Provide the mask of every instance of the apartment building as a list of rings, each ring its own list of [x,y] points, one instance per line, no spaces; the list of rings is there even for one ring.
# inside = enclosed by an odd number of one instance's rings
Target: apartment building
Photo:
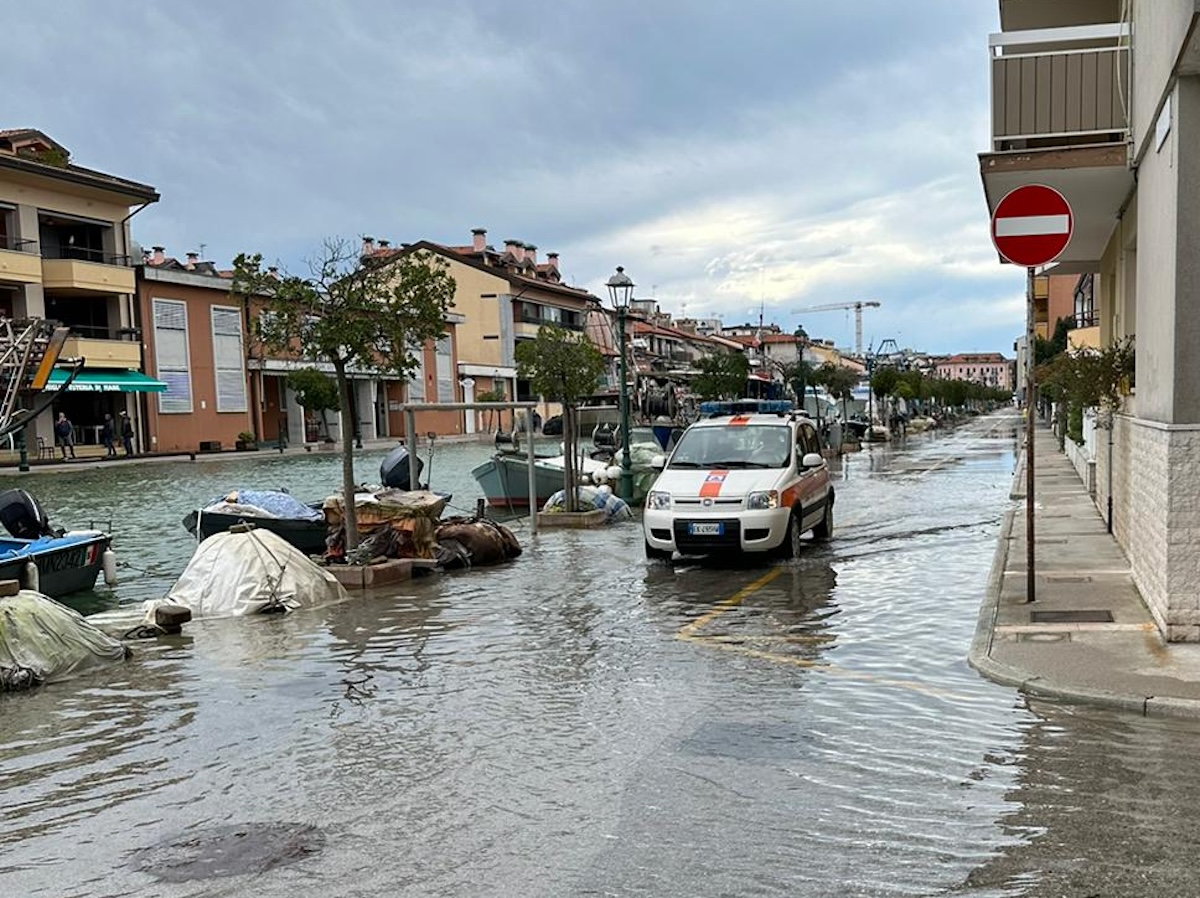
[[[352,390],[351,421],[343,422],[338,411],[321,412],[301,407],[288,383],[289,372],[309,367],[334,377],[331,363],[268,350],[254,338],[254,320],[263,310],[264,302],[244,302],[230,295],[233,271],[219,268],[190,251],[183,262],[166,254],[163,246],[154,246],[138,267],[137,312],[146,350],[147,369],[167,387],[153,398],[146,411],[149,450],[168,452],[232,449],[241,433],[253,433],[259,445],[275,447],[347,439],[371,439],[403,436],[405,423],[399,409],[404,383],[363,366],[348,371]],[[415,380],[429,382],[431,391],[448,390],[454,361],[453,334],[457,316],[449,316],[447,337],[438,345],[424,347],[420,358],[421,372]],[[437,433],[456,432],[453,414],[446,421],[424,421]]]
[[[452,307],[458,318],[456,359],[445,356],[434,378],[429,372],[423,381],[414,378],[407,386],[408,402],[474,402],[479,395],[495,391],[508,400],[536,400],[526,380],[517,377],[515,350],[518,341],[535,339],[541,325],[551,323],[587,336],[609,357],[615,356],[609,321],[598,298],[584,290],[563,283],[557,253],[548,253],[544,262],[539,261],[537,247],[521,240],[505,240],[501,251],[487,243],[487,229],[474,228],[470,245],[446,245],[424,240],[395,248],[366,237],[362,253],[382,259],[426,250],[446,260],[457,287]],[[452,432],[474,433],[483,427],[480,414],[456,413]],[[447,413],[428,412],[418,416],[418,430],[438,430],[422,422]],[[556,405],[543,408],[543,418],[558,413]],[[511,417],[505,414],[502,426],[511,426]],[[448,429],[448,422],[438,422],[441,433]]]
[[[1099,346],[1136,338],[1136,380],[1111,428],[1092,451],[1097,502],[1130,559],[1135,581],[1167,640],[1200,642],[1200,611],[1194,585],[1200,577],[1200,520],[1193,511],[1200,499],[1200,373],[1195,364],[1195,348],[1200,340],[1200,317],[1193,312],[1200,298],[1200,10],[1193,0],[999,0],[1000,31],[991,36],[992,145],[979,156],[984,192],[991,212],[1010,189],[1038,182],[1058,189],[1073,207],[1074,236],[1050,274],[1091,276],[1077,283],[1080,314],[1093,321]]]
[[[135,276],[131,257],[130,218],[160,197],[153,187],[76,165],[68,149],[36,129],[0,129],[0,315],[11,318],[45,318],[59,321],[72,329],[62,356],[85,359],[85,366],[70,387],[28,429],[31,444],[36,437],[53,446],[52,420],[61,410],[75,423],[77,443],[98,443],[103,415],[127,412],[135,423],[137,449],[145,447],[146,423],[139,397],[166,389],[165,384],[146,376],[134,300]],[[49,389],[64,381],[59,372],[54,372]]]
[[[944,379],[961,380],[975,383],[991,388],[1007,391],[1013,390],[1013,363],[998,353],[961,353],[934,361],[934,376]]]

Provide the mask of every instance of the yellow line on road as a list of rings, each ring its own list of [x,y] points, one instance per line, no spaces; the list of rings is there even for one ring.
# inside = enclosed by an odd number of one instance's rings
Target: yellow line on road
[[[713,620],[742,603],[746,598],[766,585],[783,573],[783,567],[775,567],[769,572],[740,590],[731,597],[719,603],[716,608],[683,627],[677,634],[677,638],[686,639],[694,638],[694,634]]]

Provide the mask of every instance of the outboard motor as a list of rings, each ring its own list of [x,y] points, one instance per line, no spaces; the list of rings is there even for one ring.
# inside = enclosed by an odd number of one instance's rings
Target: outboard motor
[[[0,521],[10,534],[19,539],[36,539],[42,536],[52,536],[57,534],[50,526],[45,512],[35,498],[23,489],[9,489],[0,493]]]
[[[406,491],[420,488],[420,483],[414,485],[410,483],[410,456],[407,447],[402,444],[392,449],[383,460],[380,467],[380,475],[382,484],[387,487]],[[420,458],[416,456],[416,467],[418,479],[423,468],[423,463]]]

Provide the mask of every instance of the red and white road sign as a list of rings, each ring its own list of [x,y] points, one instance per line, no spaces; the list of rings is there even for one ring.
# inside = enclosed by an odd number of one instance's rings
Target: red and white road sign
[[[1070,205],[1062,194],[1050,187],[1038,184],[1020,186],[1006,194],[998,204],[993,215],[991,229],[993,243],[1001,256],[1011,263],[1029,268],[1046,265],[1058,258],[1069,243],[1073,232],[1073,217]]]

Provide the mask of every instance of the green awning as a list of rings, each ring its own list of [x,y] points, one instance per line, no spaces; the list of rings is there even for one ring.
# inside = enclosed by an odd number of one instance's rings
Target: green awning
[[[66,391],[95,392],[165,392],[169,385],[137,371],[116,369],[84,369],[78,373]],[[47,389],[54,389],[61,386],[67,380],[68,372],[62,369],[55,369],[51,373],[47,383]]]

